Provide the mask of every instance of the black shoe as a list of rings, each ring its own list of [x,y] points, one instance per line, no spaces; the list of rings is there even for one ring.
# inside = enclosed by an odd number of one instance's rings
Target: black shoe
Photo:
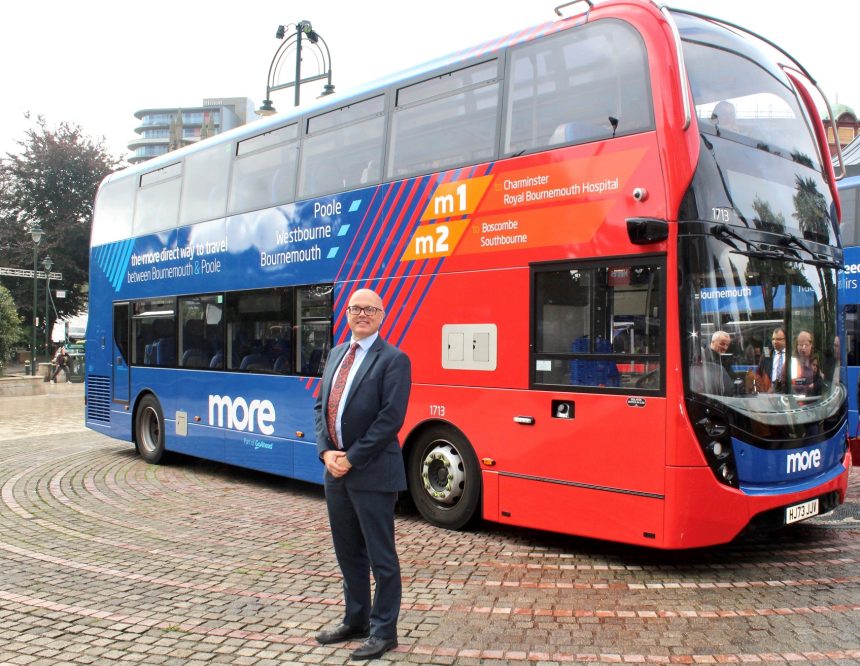
[[[350,658],[356,660],[362,660],[373,659],[379,657],[388,651],[398,646],[398,642],[396,638],[386,639],[375,636],[370,636],[361,646],[351,653]]]
[[[317,642],[323,645],[347,641],[351,639],[366,638],[369,636],[369,627],[353,627],[343,624],[333,629],[322,631],[315,636]]]

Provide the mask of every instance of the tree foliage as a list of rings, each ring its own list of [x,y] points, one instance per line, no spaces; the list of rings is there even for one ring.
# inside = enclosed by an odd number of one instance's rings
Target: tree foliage
[[[48,127],[46,120],[40,115],[18,143],[21,152],[0,158],[0,265],[9,268],[33,269],[33,242],[29,233],[32,222],[38,222],[44,233],[37,252],[38,270],[43,270],[42,261],[49,253],[53,263],[52,272],[62,272],[62,284],[52,283],[51,289],[65,289],[67,298],[53,300],[60,317],[75,315],[86,309],[89,262],[89,241],[94,199],[100,181],[119,166],[119,159],[108,154],[103,138],[96,140],[84,134],[80,126],[64,122],[53,128]],[[32,280],[3,276],[0,280],[9,289],[25,322],[32,322]],[[41,281],[37,316],[43,316],[45,284]]]
[[[22,336],[23,332],[21,325],[21,320],[17,312],[11,293],[4,287],[0,284],[0,374],[5,366],[10,357],[11,352],[16,348]]]

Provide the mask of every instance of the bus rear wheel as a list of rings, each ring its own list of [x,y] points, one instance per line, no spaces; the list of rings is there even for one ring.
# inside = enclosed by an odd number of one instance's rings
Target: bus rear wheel
[[[442,426],[435,426],[422,433],[411,449],[408,461],[408,475],[410,494],[418,510],[427,521],[434,525],[448,529],[458,530],[468,525],[477,515],[481,486],[480,470],[472,447],[464,437],[452,429]]]
[[[158,464],[163,461],[166,455],[164,438],[165,438],[163,413],[158,400],[153,395],[149,394],[141,399],[137,410],[135,422],[135,440],[139,454],[147,463]]]

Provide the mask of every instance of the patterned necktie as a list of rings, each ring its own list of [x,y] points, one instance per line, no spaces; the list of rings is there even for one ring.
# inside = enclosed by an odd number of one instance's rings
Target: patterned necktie
[[[774,382],[782,380],[783,364],[783,352],[778,350],[776,359],[774,363],[774,373],[773,380]]]
[[[350,347],[340,366],[329,396],[327,408],[327,422],[330,438],[338,448],[342,448],[337,439],[336,432],[336,423],[339,404],[345,387],[350,370],[355,360],[356,350],[359,345],[357,342],[353,342]]]

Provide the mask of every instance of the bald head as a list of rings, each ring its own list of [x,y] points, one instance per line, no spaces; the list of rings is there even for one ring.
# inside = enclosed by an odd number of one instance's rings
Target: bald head
[[[371,336],[379,330],[384,318],[384,308],[382,299],[377,293],[369,289],[359,289],[352,294],[348,302],[347,311],[348,324],[354,339],[359,340]]]

